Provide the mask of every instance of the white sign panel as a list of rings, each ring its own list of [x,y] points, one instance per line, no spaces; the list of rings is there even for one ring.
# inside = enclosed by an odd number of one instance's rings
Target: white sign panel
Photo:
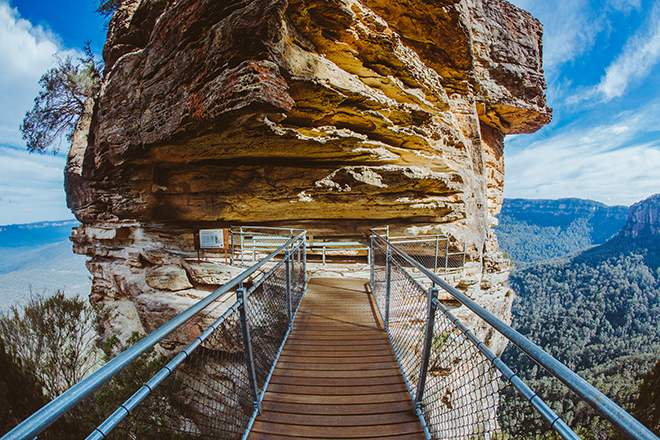
[[[221,249],[226,247],[224,240],[224,229],[214,229],[212,230],[200,230],[199,233],[200,248],[217,248]]]

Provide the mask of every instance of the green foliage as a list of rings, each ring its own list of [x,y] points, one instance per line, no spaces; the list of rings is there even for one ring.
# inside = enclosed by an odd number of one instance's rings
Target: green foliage
[[[0,382],[0,435],[4,434],[45,404],[47,400],[42,392],[43,383],[32,372],[23,370],[20,360],[12,353],[6,351],[4,341],[0,339]]]
[[[86,100],[96,94],[100,88],[101,78],[101,67],[95,60],[90,48],[90,42],[86,42],[84,49],[86,55],[75,63],[68,55],[64,60],[58,59],[57,66],[51,69],[42,76],[39,82],[42,89],[36,98],[34,108],[27,112],[20,128],[23,138],[26,142],[28,151],[44,153],[50,149],[57,153],[59,147],[59,143],[63,135],[70,143],[72,139],[76,124],[83,112]]]
[[[99,0],[97,7],[96,12],[103,16],[107,18],[111,17],[114,12],[121,6],[123,0]]]
[[[24,372],[39,378],[43,382],[44,392],[50,398],[54,398],[86,376],[98,363],[98,354],[96,349],[97,335],[97,328],[100,317],[98,312],[81,298],[67,298],[61,290],[52,296],[33,295],[22,309],[12,306],[7,313],[0,314],[0,334],[9,350],[19,359]]]
[[[650,371],[644,376],[642,384],[640,386],[639,395],[635,404],[635,408],[633,414],[636,418],[656,434],[660,436],[660,361],[658,361],[652,371]]]
[[[144,336],[135,332],[123,345],[115,335],[105,340],[102,346],[103,355],[102,360],[98,349],[98,323],[105,318],[106,312],[99,313],[81,298],[68,298],[59,290],[54,296],[34,295],[21,310],[13,306],[7,314],[0,314],[0,409],[0,431],[7,432],[50,400],[79,381],[93,369],[136,343]],[[50,440],[85,438],[168,362],[166,356],[157,356],[152,348],[118,373],[91,396],[81,402],[38,437]]]
[[[152,348],[115,375],[112,380],[102,386],[95,394],[95,398],[99,411],[104,414],[109,415],[121,405],[145,383],[166,365],[168,360],[166,356],[156,356],[154,348]],[[117,351],[122,352],[141,340],[144,335],[134,331],[131,336],[123,345],[115,335],[105,340],[103,345],[104,361],[107,362],[112,359]]]
[[[614,248],[610,245],[602,246],[571,260],[533,265],[513,273],[510,279],[511,287],[519,294],[513,308],[513,327],[577,373],[625,409],[632,410],[641,378],[658,360],[660,349],[660,273],[656,265],[647,265],[651,261],[637,248],[621,244]],[[513,347],[508,347],[502,358],[531,386],[583,439],[602,439],[613,438],[612,428],[560,383]]]

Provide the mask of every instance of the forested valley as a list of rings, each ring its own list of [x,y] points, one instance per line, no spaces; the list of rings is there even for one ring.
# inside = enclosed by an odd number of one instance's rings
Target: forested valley
[[[647,384],[658,383],[660,379],[660,239],[654,226],[635,227],[627,223],[619,234],[603,245],[591,248],[570,258],[543,262],[514,269],[510,277],[510,285],[517,295],[513,308],[513,327],[577,373],[656,432],[660,434],[660,390],[647,385],[647,391],[640,396],[640,387],[645,376]],[[592,409],[582,403],[560,383],[512,346],[503,353],[503,360],[512,366],[538,394],[545,398],[552,408],[584,438],[602,439],[617,438],[609,424],[597,417]],[[635,229],[636,233],[625,233]]]

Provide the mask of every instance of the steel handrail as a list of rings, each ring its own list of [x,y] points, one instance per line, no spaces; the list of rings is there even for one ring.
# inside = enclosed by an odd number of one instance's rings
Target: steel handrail
[[[304,231],[258,262],[199,302],[186,310],[114,358],[90,375],[41,408],[1,438],[0,440],[25,440],[32,439],[42,432],[82,400],[87,397],[141,355],[221,296],[233,289],[258,270],[267,262],[296,241],[304,238]]]
[[[608,420],[631,440],[660,440],[647,428],[601,392],[556,359],[535,344],[442,279],[421,265],[382,236],[375,234],[380,239],[388,243],[390,249],[395,251],[403,258],[448,292],[456,299],[493,327],[500,333],[584,400],[588,402],[594,409]]]

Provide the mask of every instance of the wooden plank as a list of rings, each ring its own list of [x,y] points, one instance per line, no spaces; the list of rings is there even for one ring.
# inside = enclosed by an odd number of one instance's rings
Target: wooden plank
[[[262,415],[271,412],[281,412],[290,414],[327,415],[348,415],[391,414],[401,412],[412,414],[413,408],[412,400],[408,399],[407,401],[386,402],[382,403],[342,405],[322,404],[301,404],[264,400],[262,407],[263,410]]]
[[[318,386],[341,387],[373,386],[380,385],[404,384],[400,374],[396,375],[371,377],[296,377],[285,376],[278,374],[274,374],[270,382],[271,384],[290,385],[302,387],[309,385]]]
[[[340,370],[336,371],[320,370],[296,369],[287,369],[278,365],[273,372],[273,377],[280,377],[285,378],[289,377],[308,378],[347,378],[345,379],[358,378],[387,377],[394,377],[401,378],[401,372],[398,366],[394,367],[378,369],[369,368],[360,370]]]
[[[325,347],[325,350],[316,348],[300,349],[294,349],[287,347],[282,350],[281,356],[296,356],[301,358],[306,357],[334,357],[338,358],[347,357],[360,357],[364,358],[378,356],[376,357],[391,356],[392,352],[391,347],[389,350],[385,348],[376,348],[366,347],[361,350],[343,350],[340,348]]]
[[[336,358],[321,356],[311,356],[307,357],[299,356],[292,356],[282,353],[279,359],[284,362],[291,363],[308,364],[321,364],[325,363],[336,364],[372,363],[391,362],[396,362],[396,359],[393,353],[387,355],[375,356],[345,356],[340,358]]]
[[[350,343],[349,341],[353,341],[360,344],[370,343],[372,341],[380,343],[385,342],[389,344],[389,340],[387,335],[382,334],[383,330],[379,329],[374,329],[367,332],[363,331],[357,332],[326,332],[322,333],[315,331],[307,331],[293,328],[295,329],[290,335],[286,342],[291,341],[292,344],[324,344],[329,342],[336,341],[343,344]]]
[[[390,361],[386,362],[376,362],[368,364],[360,364],[358,365],[333,363],[319,363],[315,364],[311,363],[296,363],[294,358],[291,362],[287,361],[283,361],[280,357],[277,366],[286,369],[303,369],[310,370],[333,371],[354,371],[389,368],[393,368],[393,366],[398,366],[398,364],[394,364]]]
[[[412,401],[409,392],[400,392],[381,394],[363,395],[357,400],[355,396],[347,395],[334,396],[322,395],[304,395],[268,392],[264,396],[264,400],[275,402],[303,404],[322,405],[326,404],[335,405],[371,404],[380,403],[403,402]]]
[[[271,384],[267,387],[269,392],[297,395],[334,396],[354,396],[357,401],[364,395],[372,395],[387,394],[395,392],[407,392],[407,388],[403,380],[398,383],[381,385],[331,386],[319,386],[313,382],[305,386],[282,384]]]
[[[290,425],[275,423],[255,421],[252,428],[253,432],[265,433],[277,435],[291,435],[308,438],[331,438],[335,439],[350,438],[368,438],[381,437],[391,435],[400,435],[423,432],[419,421],[390,425],[359,426],[345,427],[323,426],[310,426]]]
[[[391,347],[389,340],[386,336],[377,338],[359,339],[351,338],[353,339],[339,339],[335,338],[331,339],[324,339],[296,338],[290,337],[287,341],[287,348],[298,349],[303,349],[307,347],[313,347],[340,346],[349,349],[355,347],[356,351],[365,347]]]
[[[340,351],[344,353],[358,353],[384,351],[391,352],[391,346],[389,342],[381,341],[377,341],[373,343],[366,344],[344,343],[332,341],[327,341],[326,343],[308,344],[286,344],[285,350],[291,354],[317,352],[335,352]]]
[[[302,321],[294,324],[293,329],[296,337],[303,336],[308,336],[317,339],[316,335],[319,337],[324,337],[336,335],[339,336],[348,336],[352,334],[355,337],[360,337],[369,336],[374,339],[387,338],[387,335],[382,327],[377,326],[372,323],[362,322],[353,322],[349,324],[335,320],[324,322]]]
[[[305,437],[290,436],[292,435],[283,436],[271,434],[254,433],[250,435],[249,439],[254,440],[299,440]],[[408,434],[392,436],[382,437],[378,437],[379,439],[386,440],[426,440],[425,434],[421,433],[416,433],[412,434]],[[361,438],[345,438],[341,440],[364,440],[365,436]]]
[[[352,414],[346,415],[319,415],[305,414],[285,413],[273,411],[266,411],[260,421],[284,424],[315,426],[366,426],[395,424],[420,421],[411,411],[402,411],[395,413],[385,413],[356,415]]]

